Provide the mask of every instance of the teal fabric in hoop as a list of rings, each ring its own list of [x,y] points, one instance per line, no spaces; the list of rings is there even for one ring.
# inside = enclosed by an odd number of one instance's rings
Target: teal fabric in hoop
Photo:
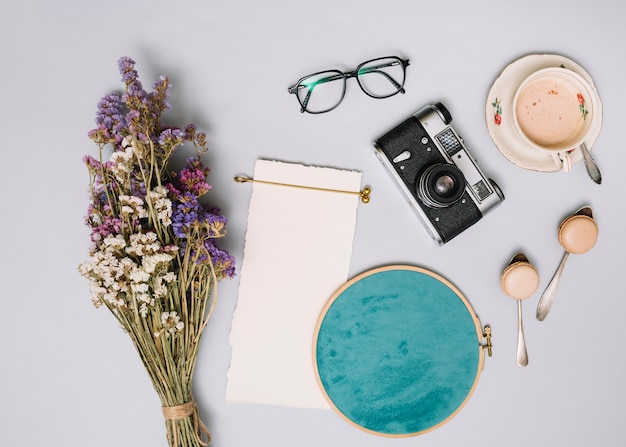
[[[366,272],[350,281],[331,298],[320,316],[314,341],[314,358],[317,377],[323,392],[333,407],[350,422],[366,431],[388,436],[412,436],[429,431],[446,422],[457,413],[469,398],[476,384],[483,362],[480,325],[466,299],[446,280],[426,270],[408,266],[391,266]]]

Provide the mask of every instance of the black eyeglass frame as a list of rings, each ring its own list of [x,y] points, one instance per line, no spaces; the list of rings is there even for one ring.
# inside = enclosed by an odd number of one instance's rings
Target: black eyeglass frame
[[[338,107],[342,102],[345,96],[347,81],[350,78],[356,78],[358,85],[365,94],[376,99],[382,99],[390,97],[400,93],[405,94],[404,85],[406,78],[406,67],[410,65],[409,59],[403,59],[397,56],[388,56],[372,59],[359,64],[353,71],[344,72],[337,70],[325,70],[307,75],[299,79],[297,83],[288,88],[288,93],[295,94],[297,99],[301,106],[301,113],[319,114],[328,112]],[[341,97],[335,105],[327,109],[319,111],[312,111],[307,109],[308,101],[314,89],[310,89],[303,101],[298,94],[298,88],[305,88],[302,84],[306,79],[327,73],[331,76],[318,81],[328,82],[342,79],[343,83]],[[400,62],[403,74],[401,83],[398,82],[385,72],[380,71],[396,88],[395,92],[385,95],[376,95],[366,90],[359,78],[360,75],[393,65]],[[393,63],[378,66],[366,67],[365,73],[361,72],[365,66],[374,62],[387,59],[394,59]]]

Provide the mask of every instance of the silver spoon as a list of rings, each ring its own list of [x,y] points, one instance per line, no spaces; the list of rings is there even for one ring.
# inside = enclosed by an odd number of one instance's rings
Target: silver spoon
[[[567,218],[560,224],[558,232],[559,242],[565,251],[561,261],[552,279],[539,300],[536,316],[539,321],[543,321],[551,309],[562,273],[566,262],[570,253],[575,254],[581,254],[590,250],[596,244],[598,233],[598,228],[596,223],[593,218],[591,207],[584,207],[575,214]]]
[[[537,290],[539,283],[539,276],[534,266],[528,262],[526,256],[520,253],[513,258],[510,263],[503,271],[501,277],[501,288],[506,295],[517,300],[518,308],[518,330],[517,353],[517,365],[524,368],[528,363],[528,357],[523,329],[522,316],[522,300],[528,298]]]
[[[601,173],[597,165],[593,159],[585,143],[584,142],[579,146],[582,152],[587,171],[591,179],[597,184],[601,184],[602,178]]]

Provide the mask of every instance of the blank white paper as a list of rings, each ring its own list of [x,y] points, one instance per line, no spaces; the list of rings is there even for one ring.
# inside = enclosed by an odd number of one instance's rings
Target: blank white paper
[[[232,354],[226,393],[226,401],[257,403],[307,408],[330,408],[315,378],[312,347],[316,323],[328,299],[348,278],[359,199],[356,195],[253,183],[237,303],[233,318],[230,339]],[[358,192],[361,188],[361,172],[264,160],[257,160],[253,179]]]

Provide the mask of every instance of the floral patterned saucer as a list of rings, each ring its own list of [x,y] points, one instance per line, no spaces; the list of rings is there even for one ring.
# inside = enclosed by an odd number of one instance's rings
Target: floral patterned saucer
[[[499,151],[510,161],[521,168],[542,172],[556,172],[562,170],[562,163],[558,155],[549,154],[532,147],[526,143],[515,127],[512,115],[512,105],[515,92],[524,79],[531,74],[541,69],[551,67],[562,67],[572,70],[587,80],[591,86],[596,98],[598,119],[585,143],[590,150],[601,131],[602,117],[602,106],[597,90],[589,74],[579,65],[570,59],[560,55],[552,54],[532,54],[521,58],[508,65],[496,80],[489,92],[486,105],[486,121],[488,130]],[[568,155],[572,166],[583,160],[581,151],[574,148]]]

